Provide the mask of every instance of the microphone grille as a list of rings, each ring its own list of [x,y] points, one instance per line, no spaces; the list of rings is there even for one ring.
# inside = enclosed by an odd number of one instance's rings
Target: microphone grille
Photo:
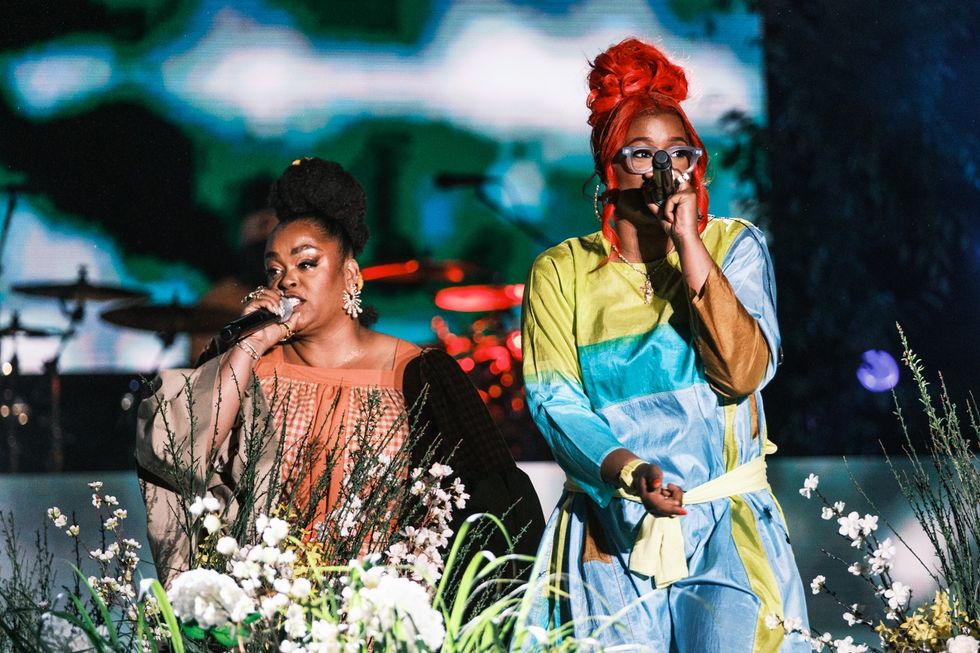
[[[297,298],[293,297],[281,297],[280,305],[282,309],[282,313],[278,323],[284,323],[291,317],[294,307],[301,301]]]

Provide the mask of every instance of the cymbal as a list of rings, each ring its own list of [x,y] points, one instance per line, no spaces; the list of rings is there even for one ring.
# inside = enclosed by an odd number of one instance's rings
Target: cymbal
[[[18,313],[14,313],[9,324],[0,328],[0,337],[20,336],[27,337],[60,337],[65,335],[65,331],[45,328],[32,328],[20,325]]]
[[[458,260],[437,261],[411,259],[405,261],[386,263],[368,266],[361,269],[361,273],[365,282],[378,282],[403,285],[421,284],[427,282],[446,282],[459,283],[467,278],[483,271],[479,266],[469,262]]]
[[[441,309],[457,312],[481,312],[506,310],[522,304],[524,289],[524,284],[508,284],[506,285],[472,285],[451,287],[443,289],[436,293],[435,304]]]
[[[12,290],[21,294],[75,301],[98,301],[140,299],[148,297],[147,293],[123,288],[116,286],[91,284],[83,277],[73,283],[63,284],[51,283],[13,285]]]
[[[241,314],[235,311],[205,306],[183,306],[175,304],[143,304],[107,310],[101,313],[101,319],[116,325],[135,329],[165,333],[216,333],[226,324]]]

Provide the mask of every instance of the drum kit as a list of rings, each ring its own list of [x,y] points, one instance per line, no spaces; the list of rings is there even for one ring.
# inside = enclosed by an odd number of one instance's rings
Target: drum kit
[[[213,334],[239,314],[223,308],[149,302],[147,293],[135,289],[89,282],[85,268],[81,267],[75,280],[64,283],[33,283],[12,286],[12,292],[25,296],[57,301],[70,324],[64,330],[23,325],[18,312],[12,312],[7,325],[0,325],[0,349],[5,342],[12,341],[12,353],[2,365],[2,399],[0,403],[0,419],[4,424],[7,471],[19,471],[20,448],[17,428],[26,425],[32,412],[30,406],[18,396],[16,379],[18,374],[17,344],[20,338],[59,339],[59,345],[53,358],[44,365],[50,390],[50,472],[64,469],[64,441],[60,418],[61,394],[58,360],[66,345],[76,336],[89,304],[112,302],[99,313],[103,321],[121,327],[157,333],[165,348],[172,344],[178,334]],[[520,336],[513,309],[522,302],[523,284],[481,285],[454,285],[440,289],[435,295],[435,306],[450,312],[479,314],[462,334],[454,334],[442,317],[433,317],[432,326],[441,347],[456,358],[473,381],[506,437],[508,423],[529,423],[523,397],[523,384],[520,375]],[[363,267],[362,274],[366,282],[392,288],[438,284],[458,284],[481,273],[479,266],[463,261],[437,261],[410,260]]]
[[[29,402],[22,397],[18,383],[20,373],[17,350],[19,339],[58,339],[58,346],[53,357],[43,365],[48,392],[44,402],[50,411],[43,417],[50,434],[48,471],[61,471],[64,467],[65,445],[61,421],[62,383],[57,363],[65,347],[77,334],[89,304],[112,302],[112,306],[99,315],[103,320],[114,325],[157,333],[165,347],[171,345],[178,333],[214,332],[236,315],[215,308],[147,303],[148,293],[115,285],[96,284],[89,281],[85,267],[80,267],[77,279],[69,282],[20,284],[11,287],[13,292],[24,296],[57,301],[69,325],[62,330],[24,325],[18,312],[12,312],[8,323],[0,326],[0,348],[7,340],[12,342],[11,354],[2,365],[2,393],[0,397],[0,419],[4,424],[4,439],[7,471],[20,472],[22,447],[19,431],[28,425],[34,412]]]

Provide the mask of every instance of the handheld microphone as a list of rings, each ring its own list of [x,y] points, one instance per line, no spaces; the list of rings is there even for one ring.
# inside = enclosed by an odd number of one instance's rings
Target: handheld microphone
[[[670,156],[665,150],[658,150],[654,153],[652,163],[653,175],[650,179],[645,179],[641,187],[644,199],[649,204],[656,204],[659,208],[668,197],[675,192],[675,184]]]
[[[220,330],[219,337],[221,343],[228,345],[272,323],[284,323],[289,319],[298,300],[296,298],[282,297],[280,301],[280,306],[282,310],[282,316],[264,309],[260,309],[231,321]]]

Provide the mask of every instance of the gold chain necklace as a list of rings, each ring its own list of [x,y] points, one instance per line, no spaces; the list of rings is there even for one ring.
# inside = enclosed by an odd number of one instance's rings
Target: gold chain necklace
[[[669,250],[662,260],[651,270],[642,269],[631,262],[624,256],[617,246],[613,244],[611,248],[622,262],[626,263],[628,267],[644,277],[644,282],[640,289],[643,295],[644,303],[648,305],[651,304],[655,291],[652,282],[652,276],[666,263]]]

